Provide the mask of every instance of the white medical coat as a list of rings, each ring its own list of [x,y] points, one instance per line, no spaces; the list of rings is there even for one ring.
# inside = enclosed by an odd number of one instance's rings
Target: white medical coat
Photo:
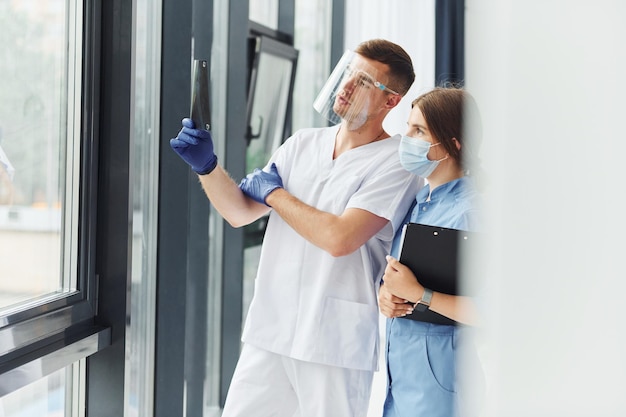
[[[362,370],[376,370],[378,361],[378,323],[377,288],[385,266],[392,239],[420,186],[420,179],[402,168],[398,156],[399,135],[352,149],[333,160],[334,147],[338,127],[305,129],[298,131],[279,148],[268,163],[275,162],[286,190],[302,201],[320,210],[339,215],[347,208],[359,208],[392,221],[359,249],[346,256],[334,257],[301,237],[275,212],[271,211],[262,247],[254,292],[241,340],[259,348],[300,360]]]

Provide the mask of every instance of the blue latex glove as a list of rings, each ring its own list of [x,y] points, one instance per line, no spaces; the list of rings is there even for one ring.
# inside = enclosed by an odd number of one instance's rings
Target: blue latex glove
[[[201,175],[207,174],[213,171],[217,165],[217,157],[214,152],[214,148],[211,133],[203,129],[195,129],[194,123],[190,118],[185,118],[181,121],[183,126],[176,138],[170,139],[170,145],[175,152],[190,166],[192,170]]]
[[[260,203],[268,205],[265,200],[271,192],[278,188],[283,188],[282,178],[280,176],[277,170],[275,163],[272,163],[269,173],[257,168],[240,181],[239,188],[249,197]]]

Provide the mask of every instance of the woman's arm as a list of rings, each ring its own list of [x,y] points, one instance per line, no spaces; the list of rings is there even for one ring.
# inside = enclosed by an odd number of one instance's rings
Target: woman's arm
[[[424,288],[409,268],[391,256],[387,256],[387,265],[383,279],[386,291],[402,299],[415,303],[419,301],[424,293]],[[438,292],[433,292],[433,296],[431,300],[429,309],[444,316],[461,323],[471,325],[475,325],[479,324],[480,320],[479,314],[473,301],[470,297],[451,295]]]

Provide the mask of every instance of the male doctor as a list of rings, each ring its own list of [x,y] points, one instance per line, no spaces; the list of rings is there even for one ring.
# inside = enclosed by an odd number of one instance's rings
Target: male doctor
[[[271,211],[262,247],[253,296],[242,335],[243,348],[231,382],[222,416],[299,416],[303,417],[366,416],[373,374],[378,364],[378,329],[377,288],[393,236],[419,187],[419,179],[402,168],[398,157],[399,135],[391,137],[382,127],[383,120],[407,92],[415,78],[410,56],[399,46],[386,40],[374,39],[360,44],[353,52],[347,51],[315,101],[314,108],[334,123],[332,127],[303,129],[296,132],[274,153],[264,170],[255,170],[237,185],[217,162],[210,133],[194,127],[191,120],[183,118],[183,127],[171,145],[199,176],[203,188],[214,207],[234,227],[245,226]]]

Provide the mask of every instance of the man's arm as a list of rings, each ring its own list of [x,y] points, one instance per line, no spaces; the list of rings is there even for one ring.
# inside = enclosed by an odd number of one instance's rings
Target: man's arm
[[[182,122],[183,126],[176,138],[170,140],[171,147],[198,175],[203,188],[211,203],[228,223],[234,227],[239,227],[251,223],[269,211],[268,207],[245,196],[228,174],[217,162],[217,157],[214,152],[212,138],[210,132],[200,129],[195,129],[192,121],[185,117]]]
[[[215,169],[209,174],[203,175],[199,175],[200,182],[205,193],[215,208],[226,221],[233,227],[240,227],[251,223],[270,211],[270,207],[256,202],[245,195],[225,170],[218,164]]]
[[[319,210],[303,202],[285,190],[275,164],[271,164],[269,172],[257,169],[241,181],[239,188],[248,196],[260,204],[271,206],[295,231],[310,242],[324,250],[333,256],[342,256],[352,253],[364,244],[387,224],[388,220],[361,209],[349,208],[340,215],[336,215]]]
[[[295,231],[310,242],[336,257],[350,254],[363,245],[386,225],[388,220],[361,209],[351,208],[346,209],[340,216],[319,210],[302,202],[282,188],[277,188],[264,199]]]

